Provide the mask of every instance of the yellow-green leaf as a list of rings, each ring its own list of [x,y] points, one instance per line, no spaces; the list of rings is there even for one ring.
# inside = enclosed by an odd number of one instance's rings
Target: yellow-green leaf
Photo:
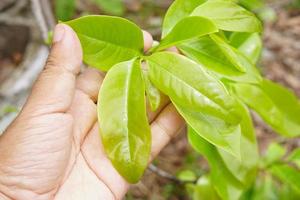
[[[150,129],[146,115],[145,94],[145,90],[139,61],[134,59],[129,61],[120,63],[116,65],[107,73],[99,93],[98,113],[98,117],[103,145],[108,157],[112,162],[114,166],[123,177],[130,183],[136,183],[141,177],[146,167],[149,160],[151,141]]]

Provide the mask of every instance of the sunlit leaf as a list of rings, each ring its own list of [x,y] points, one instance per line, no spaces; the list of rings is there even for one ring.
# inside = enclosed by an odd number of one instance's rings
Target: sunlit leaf
[[[220,29],[228,31],[243,32],[260,32],[262,28],[260,21],[256,18],[254,14],[248,11],[242,7],[233,2],[229,1],[221,0],[209,0],[199,6],[192,12],[191,16],[201,16],[206,17],[212,20],[217,26]]]
[[[295,149],[288,157],[287,160],[292,163],[294,163],[300,170],[300,148]]]
[[[253,187],[248,190],[241,196],[240,200],[279,200],[278,193],[278,189],[276,186],[274,181],[270,175],[264,175],[266,176],[261,176],[257,177],[256,181],[253,185]]]
[[[218,200],[220,199],[214,188],[212,184],[209,176],[205,175],[206,176],[202,176],[198,179],[197,184],[193,185],[191,193],[192,193],[191,195],[193,200]]]
[[[185,120],[189,126],[193,128],[196,132],[210,144],[210,143],[231,154],[234,158],[240,159],[241,155],[241,149],[240,145],[241,131],[239,125],[230,125],[226,123],[223,119],[217,118],[210,115],[195,111],[191,109],[188,109],[173,101],[173,103],[181,115]]]
[[[145,90],[139,61],[131,60],[132,61],[123,62],[114,66],[107,74],[105,78],[99,93],[98,116],[100,131],[104,148],[109,158],[112,162],[114,166],[125,179],[131,183],[137,182],[141,177],[148,163],[151,144],[151,140],[150,129],[146,115],[145,94]]]
[[[268,165],[272,164],[280,160],[286,153],[286,149],[280,145],[276,143],[271,143],[268,147],[266,152],[265,154],[264,163],[265,161],[266,165]]]
[[[240,109],[242,116],[242,121],[240,125],[241,138],[240,139],[241,144],[240,148],[241,148],[240,158],[237,158],[218,146],[214,147],[216,149],[215,154],[216,157],[220,157],[222,159],[228,170],[234,177],[246,186],[250,185],[254,179],[256,175],[258,160],[258,149],[255,136],[253,125],[249,113],[244,105],[240,104]],[[198,122],[199,126],[194,126],[193,130],[197,132],[201,137],[206,138],[202,135],[208,130],[203,127],[208,125],[203,125]],[[215,121],[210,125],[215,129],[219,128],[220,133],[223,130],[222,127],[217,127],[220,125]],[[228,143],[233,142],[233,138],[228,139]]]
[[[300,181],[299,183],[300,177],[300,171],[286,164],[278,164],[273,166],[269,169],[273,176],[274,176],[281,180],[284,184],[288,184],[300,194]]]
[[[246,57],[239,52],[224,41],[220,42],[212,40],[210,37],[202,37],[186,43],[179,45],[178,48],[187,56],[191,58],[197,62],[201,64],[208,69],[216,73],[217,76],[239,82],[252,83],[259,83],[262,79],[258,71],[255,66],[250,63]],[[221,38],[218,39],[221,40]],[[231,54],[228,53],[231,52]]]
[[[190,40],[194,38],[206,35],[217,32],[218,30],[217,28],[212,21],[206,18],[195,16],[191,17],[187,17],[179,21],[174,27],[169,34],[164,37],[159,46],[157,49],[157,51],[168,48],[169,47],[174,46],[185,41]]]
[[[125,19],[117,17],[95,15],[82,17],[65,23],[73,28],[73,29],[77,34],[81,42],[81,45],[83,49],[83,58],[86,63],[91,66],[105,71],[109,69],[114,65],[120,62],[129,60],[137,56],[142,54],[143,50],[143,34],[140,28],[131,22]]]
[[[189,16],[192,11],[198,6],[206,1],[207,0],[175,0],[174,2],[169,8],[165,16],[163,24],[162,33],[162,38],[164,38],[173,28],[179,21],[188,16]]]
[[[292,92],[285,88],[279,85],[268,80],[264,80],[261,85],[241,84],[233,84],[234,91],[239,97],[244,102],[258,113],[264,120],[267,123],[277,132],[287,137],[294,137],[300,135],[300,104],[298,99]]]
[[[231,45],[236,48],[242,53],[254,64],[256,64],[258,61],[260,57],[262,50],[262,41],[260,35],[257,33],[233,33],[230,38],[230,45]]]
[[[152,56],[146,58],[149,65],[149,72],[150,78],[154,85],[173,100],[188,109],[192,109],[192,110],[210,114],[210,115],[222,118],[226,121],[232,124],[236,124],[240,121],[238,112],[236,109],[236,104],[235,99],[231,97],[223,84],[204,70],[202,66],[183,56],[175,53],[167,52],[154,53]]]
[[[201,137],[194,130],[190,128],[188,134],[189,143],[191,144],[196,151],[205,156],[209,163],[210,167],[211,183],[218,193],[222,199],[229,200],[238,200],[244,188],[242,183],[237,180],[227,168],[225,164],[222,159],[218,153],[216,148]]]
[[[152,83],[149,78],[149,76],[148,71],[144,70],[143,73],[144,80],[146,92],[146,95],[150,105],[152,111],[156,111],[158,108],[160,104],[161,100],[161,96],[160,92]]]

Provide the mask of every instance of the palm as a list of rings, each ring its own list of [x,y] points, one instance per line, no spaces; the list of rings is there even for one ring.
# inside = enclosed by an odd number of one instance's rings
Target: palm
[[[102,149],[97,124],[96,105],[95,103],[97,87],[94,87],[94,91],[81,91],[85,89],[76,88],[74,98],[69,111],[73,118],[73,142],[70,148],[71,148],[70,158],[63,178],[57,191],[56,199],[115,199],[113,191],[105,181],[108,181],[107,176],[112,180],[119,180],[116,186],[123,185],[125,186],[121,188],[125,193],[127,184],[125,182],[112,167],[110,163],[106,158]],[[88,70],[84,75],[89,75],[93,76],[92,73],[98,73],[92,70]],[[84,85],[81,87],[79,82],[79,87],[84,88]]]

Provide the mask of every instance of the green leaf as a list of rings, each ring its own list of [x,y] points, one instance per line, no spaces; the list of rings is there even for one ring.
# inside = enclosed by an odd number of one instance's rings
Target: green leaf
[[[220,156],[216,148],[201,137],[196,133],[193,129],[189,128],[188,136],[189,142],[196,151],[201,154],[205,156],[209,163],[210,167],[211,179],[211,183],[222,198],[226,200],[238,200],[244,188],[242,183],[237,180],[227,168],[224,162]]]
[[[262,0],[239,0],[239,3],[249,10],[256,10],[261,8],[265,5],[264,4]]]
[[[57,19],[63,21],[70,20],[73,15],[74,15],[75,11],[75,0],[55,0],[55,14]]]
[[[238,97],[250,107],[256,111],[263,119],[267,123],[277,132],[287,137],[295,137],[300,135],[300,106],[299,101],[295,95],[290,91],[279,85],[268,80],[264,80],[261,85],[240,84],[233,84],[233,87]]]
[[[221,44],[217,41],[213,41],[210,37],[204,37],[182,44],[177,47],[187,56],[206,67],[208,69],[216,73],[216,75],[222,78],[226,78],[233,81],[249,83],[259,83],[262,79],[258,71],[255,66],[250,63],[247,58],[235,49],[223,41]],[[229,50],[230,51],[233,56],[229,55]],[[244,70],[246,72],[240,72]]]
[[[268,147],[267,152],[266,150],[264,161],[267,164],[265,165],[270,165],[276,162],[280,161],[280,160],[286,153],[286,149],[285,149],[280,145],[276,143],[271,143]]]
[[[300,148],[295,149],[290,155],[289,155],[287,159],[288,161],[294,163],[300,170]]]
[[[241,155],[240,150],[240,139],[241,135],[240,130],[240,125],[230,125],[226,123],[223,119],[217,118],[210,115],[195,111],[193,109],[189,109],[184,107],[172,100],[173,103],[178,111],[185,120],[189,126],[190,126],[202,137],[207,141],[212,144],[224,150],[240,160]]]
[[[255,132],[250,114],[246,106],[240,103],[240,113],[242,117],[242,120],[240,125],[241,129],[241,139],[240,143],[241,149],[241,158],[240,160],[229,154],[222,149],[219,148],[218,151],[224,162],[229,170],[235,177],[237,179],[241,182],[246,186],[250,185],[254,181],[256,177],[257,168],[259,159],[258,146],[256,140]]]
[[[231,97],[223,84],[204,70],[202,66],[183,56],[175,53],[167,52],[154,53],[152,56],[146,58],[149,65],[149,72],[150,78],[154,85],[164,93],[171,97],[173,101],[188,109],[191,109],[195,111],[200,111],[218,117],[225,119],[229,123],[236,124],[240,121],[238,112],[236,109],[236,103],[235,99]]]
[[[233,2],[222,0],[209,0],[199,6],[192,12],[191,16],[201,16],[206,17],[212,20],[216,24],[219,29],[228,31],[241,32],[259,32],[262,30],[262,26],[259,20],[255,16],[255,15]]]
[[[115,167],[118,171],[128,182],[133,183],[137,182],[142,175],[147,165],[149,158],[151,143],[150,129],[146,115],[145,95],[145,90],[139,61],[135,60],[132,60],[120,63],[116,65],[107,73],[99,93],[98,116],[100,128],[100,132],[105,151]]]
[[[282,184],[284,185],[281,185],[279,192],[278,198],[276,199],[285,200],[299,200],[300,198],[300,193],[298,192],[293,188],[286,184]]]
[[[214,189],[209,176],[205,175],[205,176],[200,177],[197,182],[197,184],[193,185],[192,190],[192,199],[195,200],[217,200],[221,199],[218,196],[218,195]]]
[[[117,15],[123,15],[124,13],[124,6],[122,0],[93,0],[102,10],[110,14]]]
[[[162,34],[162,38],[164,38],[173,28],[179,21],[188,16],[189,16],[192,11],[198,6],[206,1],[207,0],[175,0],[174,2],[169,8],[165,16],[163,24]]]
[[[279,179],[284,183],[289,185],[300,194],[300,181],[299,183],[300,177],[300,171],[286,164],[278,164],[276,165],[275,165],[270,168],[270,172],[271,172],[273,176],[277,177]]]
[[[206,18],[195,16],[191,17],[187,17],[178,22],[171,31],[161,42],[157,49],[157,51],[165,49],[169,47],[174,46],[188,40],[198,37],[206,35],[217,32],[218,30],[217,28],[212,21]]]
[[[253,126],[251,118],[246,107],[240,103],[240,112],[242,119],[240,126],[241,137],[240,138],[240,153],[240,158],[237,158],[223,149],[219,147],[215,147],[217,156],[221,157],[225,164],[227,168],[237,180],[246,185],[251,184],[254,179],[256,175],[257,166],[258,162],[258,149],[256,140]],[[211,127],[217,129],[218,127],[220,133],[226,128],[219,127],[219,123],[216,123],[216,121],[211,121],[211,122],[207,122],[207,124],[203,125],[198,122],[198,126],[194,126],[194,130],[198,132],[199,136],[203,137],[203,133],[209,130],[204,127],[209,123],[211,123]],[[231,138],[226,142],[231,143],[235,141]],[[209,134],[213,133],[210,129],[207,133]]]
[[[156,111],[160,105],[161,100],[161,96],[160,92],[152,83],[149,78],[149,76],[148,71],[144,70],[143,73],[144,81],[146,92],[147,97],[149,101],[150,105],[152,111]]]
[[[182,170],[182,172],[181,170],[177,176],[178,179],[184,182],[193,182],[197,180],[196,174],[193,171],[189,170]]]
[[[210,36],[214,42],[218,45],[220,49],[227,58],[227,59],[231,61],[238,70],[242,72],[246,72],[245,68],[245,64],[241,58],[240,57],[237,51],[228,44],[220,37],[214,34]]]
[[[230,38],[230,45],[231,45],[236,48],[248,58],[252,63],[252,64],[256,64],[258,61],[260,57],[262,50],[262,41],[260,35],[257,33],[233,33]]]
[[[271,176],[267,175],[265,175],[265,176],[257,178],[256,182],[251,190],[252,191],[248,191],[248,194],[243,194],[243,195],[240,200],[279,200],[277,191],[278,189],[276,186],[274,181],[273,181]]]
[[[133,23],[125,19],[117,17],[103,16],[94,15],[82,17],[65,23],[72,27],[77,34],[81,42],[83,50],[83,58],[86,63],[91,66],[105,71],[109,69],[114,65],[120,62],[125,61],[132,59],[137,56],[142,55],[143,49],[143,34],[139,27]]]

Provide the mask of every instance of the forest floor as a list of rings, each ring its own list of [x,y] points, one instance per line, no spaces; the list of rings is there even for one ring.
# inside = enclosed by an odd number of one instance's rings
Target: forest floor
[[[42,43],[37,33],[33,32],[26,24],[32,22],[29,14],[29,19],[25,24],[19,23],[12,23],[4,18],[0,12],[0,122],[0,134],[14,117],[22,105],[27,94],[30,89],[30,85],[41,69],[38,67],[27,75],[30,83],[17,81],[22,75],[24,64],[27,70],[30,66],[23,61],[30,54],[39,55],[41,58],[34,63],[29,63],[33,65],[38,65],[43,62],[47,54],[47,48],[41,47]],[[276,21],[265,23],[265,30],[263,34],[264,42],[264,49],[259,67],[262,73],[268,78],[284,85],[291,89],[300,97],[300,10],[286,5],[281,0],[277,3],[273,3],[272,6],[276,13]],[[208,167],[204,160],[191,149],[187,142],[186,135],[182,134],[176,138],[165,148],[154,162],[154,165],[174,176],[183,170],[194,170],[198,176],[206,171]],[[137,184],[132,187],[126,198],[129,199],[150,199],[157,200],[170,199],[174,200],[181,199],[188,199],[181,185],[148,169],[143,179]],[[142,3],[136,0],[128,0],[126,4],[127,11],[125,16],[134,21],[142,27],[152,33],[157,40],[159,38],[160,26],[162,22],[162,16],[171,1],[163,1],[153,0],[147,3]],[[277,141],[284,145],[290,150],[295,148],[300,147],[300,140],[296,139],[287,141],[283,139],[276,134],[267,126],[262,121],[258,116],[253,113],[254,121],[261,153],[263,154],[265,149],[271,141]],[[89,10],[94,13],[100,12],[89,4],[82,4],[80,9]],[[3,9],[3,5],[11,0],[4,0],[0,2],[0,11]],[[21,85],[22,90],[20,89],[15,93],[11,92],[16,88],[21,88],[14,85],[17,84]],[[22,13],[27,16],[28,8],[24,7]]]

